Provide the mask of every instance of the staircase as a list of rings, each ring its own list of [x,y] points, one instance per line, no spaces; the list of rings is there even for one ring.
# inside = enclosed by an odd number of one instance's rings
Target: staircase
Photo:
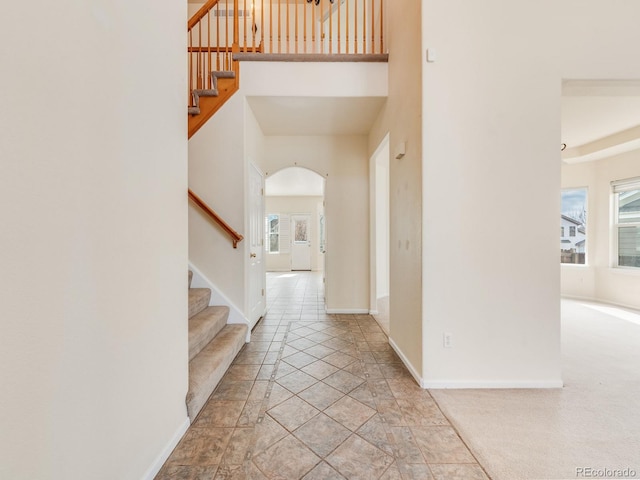
[[[247,325],[237,324],[227,324],[229,313],[229,308],[225,306],[209,306],[211,290],[207,288],[191,288],[192,273],[190,270],[189,276],[189,388],[186,399],[188,415],[192,423],[246,341],[248,330]]]
[[[234,70],[226,71],[212,71],[209,76],[211,84],[211,88],[205,89],[198,88],[191,91],[192,102],[188,109],[188,134],[189,138],[199,130],[222,106],[239,88],[239,69],[238,62],[234,62],[233,66]]]

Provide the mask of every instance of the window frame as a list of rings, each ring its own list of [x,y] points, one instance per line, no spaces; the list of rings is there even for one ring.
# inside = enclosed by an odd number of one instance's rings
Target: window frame
[[[640,266],[620,265],[619,244],[619,234],[620,228],[631,227],[640,228],[640,221],[636,222],[619,222],[619,206],[620,194],[629,191],[640,191],[640,177],[627,178],[629,179],[618,180],[611,182],[611,193],[612,199],[611,203],[612,207],[611,214],[611,264],[612,268],[630,271],[640,273]]]
[[[281,215],[274,213],[267,213],[266,218],[266,231],[267,239],[266,243],[265,248],[267,254],[280,254],[280,246],[281,224]],[[271,232],[271,221],[272,217],[277,217],[278,221],[278,225],[277,232]],[[277,238],[277,251],[271,251],[271,238],[274,234]]]
[[[590,245],[589,236],[589,229],[588,225],[589,221],[589,200],[590,190],[588,186],[573,186],[569,187],[561,187],[561,198],[563,193],[567,191],[583,190],[585,194],[584,199],[584,203],[585,221],[583,225],[585,228],[584,242],[585,240],[584,253],[584,263],[566,263],[560,262],[561,267],[575,267],[582,268],[589,267],[589,243]],[[565,237],[564,233],[567,233],[567,238],[570,237],[570,229],[565,230],[561,225],[561,238]],[[577,236],[578,232],[578,226],[575,226],[575,233],[573,237]],[[561,209],[561,215],[565,215]]]

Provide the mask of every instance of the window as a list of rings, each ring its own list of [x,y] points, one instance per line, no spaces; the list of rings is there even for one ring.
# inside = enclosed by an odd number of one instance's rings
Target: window
[[[267,241],[267,252],[272,253],[279,253],[280,249],[280,219],[279,215],[275,214],[268,214],[267,217],[267,224],[266,231],[268,236]]]
[[[586,256],[587,188],[562,189],[561,196],[560,238],[561,263],[566,264],[577,264],[584,265],[586,262]]]
[[[622,267],[631,267],[640,268],[640,178],[631,179],[613,182],[612,187],[614,198],[614,233],[615,239],[614,243],[616,251],[617,262],[617,266]]]

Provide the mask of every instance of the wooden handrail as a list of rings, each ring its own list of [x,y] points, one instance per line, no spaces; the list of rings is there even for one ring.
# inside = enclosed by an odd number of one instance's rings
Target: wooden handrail
[[[194,192],[189,189],[188,194],[189,199],[195,204],[202,209],[205,214],[214,221],[224,230],[232,237],[233,248],[237,248],[238,242],[242,241],[244,237],[233,229],[214,211],[210,207],[205,204],[203,200],[198,197]]]
[[[187,27],[189,31],[194,28],[202,18],[204,18],[211,9],[217,4],[219,0],[208,0],[188,21]]]

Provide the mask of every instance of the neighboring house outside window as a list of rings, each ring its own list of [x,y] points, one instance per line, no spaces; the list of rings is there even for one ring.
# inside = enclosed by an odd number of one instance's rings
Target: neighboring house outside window
[[[617,181],[612,183],[612,190],[614,197],[614,243],[616,254],[615,265],[619,267],[627,267],[640,268],[640,178]]]
[[[587,189],[585,188],[562,190],[562,208],[560,222],[561,223],[560,230],[561,236],[560,241],[561,259],[561,263],[566,264],[586,264],[586,228],[587,216],[586,211]]]

